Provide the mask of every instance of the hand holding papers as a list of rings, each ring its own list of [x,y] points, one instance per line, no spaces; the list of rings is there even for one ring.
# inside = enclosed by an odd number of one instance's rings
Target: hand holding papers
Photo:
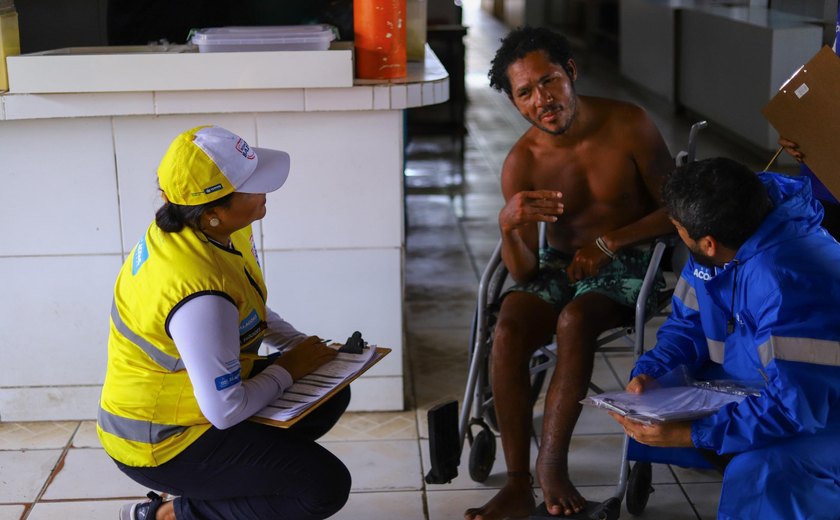
[[[633,420],[650,424],[658,422],[689,420],[712,414],[725,405],[732,402],[739,402],[746,396],[726,393],[694,386],[679,386],[675,387],[650,389],[641,393],[617,392],[609,392],[585,398],[582,403],[609,410]]]
[[[299,379],[278,398],[252,417],[251,420],[280,427],[289,427],[367,370],[390,352],[390,348],[366,347],[358,354],[339,352],[336,357],[313,372]]]
[[[679,368],[658,380],[659,386],[637,393],[624,391],[608,392],[585,398],[581,403],[605,409],[632,420],[649,424],[673,421],[686,421],[712,414],[722,407],[730,403],[738,403],[748,395],[757,395],[759,391],[732,381],[691,381],[683,369]]]

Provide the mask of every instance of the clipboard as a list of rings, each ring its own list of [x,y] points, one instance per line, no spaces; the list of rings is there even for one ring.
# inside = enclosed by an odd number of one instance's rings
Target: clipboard
[[[281,428],[289,428],[305,417],[314,410],[330,399],[334,395],[343,389],[356,379],[378,363],[384,357],[391,352],[391,348],[381,347],[376,347],[376,353],[371,361],[366,367],[340,383],[328,392],[322,396],[314,403],[292,419],[286,420],[276,420],[264,417],[253,416],[247,420]]]
[[[840,200],[840,147],[836,144],[840,136],[840,59],[830,47],[824,46],[784,84],[762,110],[762,114],[781,136],[796,142],[805,156],[807,165],[836,199]]]

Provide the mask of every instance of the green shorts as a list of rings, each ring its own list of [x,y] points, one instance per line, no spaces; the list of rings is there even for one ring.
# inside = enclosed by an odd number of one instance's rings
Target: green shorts
[[[527,283],[514,285],[505,291],[505,295],[514,291],[525,292],[537,296],[551,305],[559,311],[572,300],[584,294],[593,292],[602,294],[622,305],[634,308],[652,255],[651,247],[646,246],[619,250],[615,259],[601,268],[597,275],[582,279],[575,283],[569,283],[565,270],[571,262],[573,256],[548,247],[540,251],[540,268],[536,277]],[[658,305],[656,295],[666,287],[661,271],[658,271],[654,285],[646,306],[649,313]]]

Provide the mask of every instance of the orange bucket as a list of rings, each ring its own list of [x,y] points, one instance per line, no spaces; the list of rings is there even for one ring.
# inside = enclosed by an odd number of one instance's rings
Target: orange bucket
[[[354,0],[354,40],[356,77],[362,79],[387,79],[404,78],[406,74],[406,0]]]

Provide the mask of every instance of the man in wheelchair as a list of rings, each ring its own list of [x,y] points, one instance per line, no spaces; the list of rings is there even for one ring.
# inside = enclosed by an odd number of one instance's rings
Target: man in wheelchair
[[[491,86],[504,92],[531,126],[512,147],[503,165],[501,184],[506,203],[499,216],[503,261],[517,285],[503,298],[495,330],[491,358],[491,378],[497,418],[508,471],[506,484],[486,505],[465,511],[465,518],[486,520],[528,515],[535,507],[529,456],[532,417],[528,363],[533,353],[556,335],[558,362],[547,391],[542,441],[535,467],[549,512],[568,515],[583,509],[587,503],[569,479],[567,458],[570,441],[592,373],[596,340],[603,331],[629,322],[650,257],[649,247],[639,245],[674,231],[661,204],[660,188],[675,162],[655,125],[640,107],[615,100],[578,95],[575,88],[578,70],[566,39],[548,29],[524,27],[513,31],[502,41],[489,74]],[[538,223],[546,222],[548,249],[539,252]]]
[[[636,441],[650,446],[699,448],[714,458],[726,460],[718,515],[719,519],[754,519],[837,518],[840,510],[840,261],[840,245],[821,227],[822,207],[812,197],[808,178],[766,173],[757,174],[735,161],[720,158],[691,163],[677,170],[665,183],[664,200],[680,236],[692,253],[674,293],[672,313],[658,332],[656,347],[639,358],[626,390],[640,393],[655,383],[655,379],[682,364],[698,379],[729,379],[760,387],[761,391],[702,419],[649,426],[612,414]]]

